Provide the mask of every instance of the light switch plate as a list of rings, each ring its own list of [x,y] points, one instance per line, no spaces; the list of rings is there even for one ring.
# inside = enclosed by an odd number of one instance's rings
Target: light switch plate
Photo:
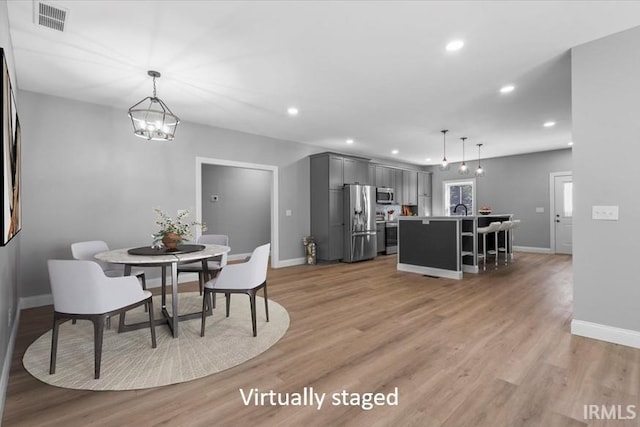
[[[286,210],[285,213],[285,215],[289,217],[292,216],[292,211],[290,210]]]
[[[544,207],[536,207],[536,213],[544,213]]]
[[[619,206],[592,206],[592,220],[602,220],[615,221],[619,220]]]

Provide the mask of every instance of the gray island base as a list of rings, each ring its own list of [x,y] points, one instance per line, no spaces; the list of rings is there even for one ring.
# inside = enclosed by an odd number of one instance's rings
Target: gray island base
[[[478,236],[477,231],[478,227],[483,227],[494,221],[504,221],[511,220],[512,214],[468,216],[416,217],[399,217],[398,226],[398,243],[397,270],[425,275],[459,280],[463,278],[463,273],[479,273],[479,261],[482,257],[482,241]],[[495,251],[494,238],[487,238],[487,251]],[[499,235],[499,247],[509,246],[512,242],[504,242],[504,235]]]

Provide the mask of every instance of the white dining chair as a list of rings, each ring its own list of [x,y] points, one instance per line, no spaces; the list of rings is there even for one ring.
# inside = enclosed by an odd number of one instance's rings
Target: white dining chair
[[[152,296],[151,292],[141,289],[137,279],[133,276],[113,277],[107,277],[97,262],[84,260],[48,260],[48,266],[54,309],[50,365],[50,374],[55,374],[59,326],[63,321],[82,319],[90,320],[94,327],[94,379],[100,378],[100,373],[104,328],[107,318],[127,311],[142,305],[147,308],[149,315],[149,324],[152,342],[152,348],[156,348],[156,339],[154,322]]]
[[[72,257],[77,260],[89,260],[98,263],[104,272],[109,277],[118,277],[124,275],[124,265],[107,263],[95,259],[95,254],[108,251],[110,250],[106,242],[98,240],[93,241],[86,241],[73,243],[71,246]],[[146,285],[145,270],[138,268],[131,268],[131,275],[140,279],[141,285],[143,290],[146,290]]]
[[[207,262],[207,268],[210,276],[206,278],[204,276],[202,261],[193,262],[179,265],[177,270],[178,274],[182,272],[185,273],[198,273],[199,281],[200,295],[202,295],[205,281],[215,277],[220,270],[227,264],[227,252],[222,255],[213,258]],[[211,244],[229,246],[229,239],[227,235],[213,234],[203,234],[196,241],[197,244]]]
[[[209,293],[215,301],[216,293],[224,293],[226,298],[226,316],[229,318],[231,293],[243,293],[248,295],[250,304],[252,321],[253,337],[257,336],[256,306],[255,299],[256,292],[263,288],[265,307],[266,321],[269,322],[268,302],[267,293],[267,281],[266,281],[270,244],[269,243],[258,247],[253,251],[249,259],[242,263],[229,264],[222,269],[215,278],[205,283],[204,288],[201,330],[201,336],[204,336],[207,304]]]

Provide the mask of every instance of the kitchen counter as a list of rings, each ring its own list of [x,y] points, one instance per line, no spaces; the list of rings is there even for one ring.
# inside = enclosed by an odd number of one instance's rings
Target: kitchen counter
[[[399,217],[398,238],[398,270],[426,275],[456,279],[462,279],[464,273],[478,273],[480,239],[476,236],[478,227],[483,227],[494,221],[503,221],[512,219],[513,214],[491,214],[487,215],[421,217]],[[499,245],[505,245],[502,240]]]

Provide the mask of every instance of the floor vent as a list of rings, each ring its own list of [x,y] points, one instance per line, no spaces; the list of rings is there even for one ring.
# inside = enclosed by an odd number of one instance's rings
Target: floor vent
[[[53,29],[58,31],[63,32],[65,28],[65,23],[68,12],[66,9],[55,7],[50,4],[40,1],[34,1],[34,20],[38,25]]]

